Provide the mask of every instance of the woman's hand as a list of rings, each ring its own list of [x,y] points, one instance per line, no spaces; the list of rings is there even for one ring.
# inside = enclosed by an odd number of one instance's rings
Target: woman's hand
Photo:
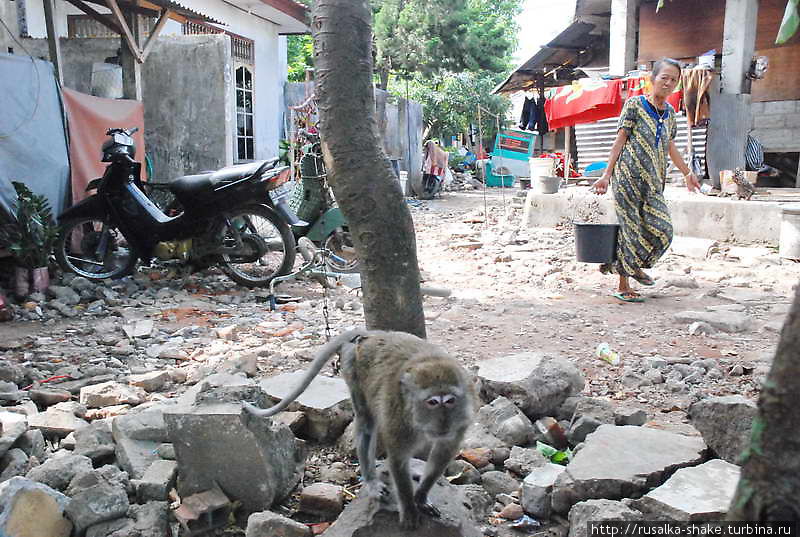
[[[607,192],[610,179],[605,173],[603,176],[592,184],[591,188],[596,194],[601,195],[605,194]]]
[[[691,192],[695,192],[700,190],[700,183],[698,179],[694,173],[690,171],[690,173],[684,176],[685,182],[687,189]]]

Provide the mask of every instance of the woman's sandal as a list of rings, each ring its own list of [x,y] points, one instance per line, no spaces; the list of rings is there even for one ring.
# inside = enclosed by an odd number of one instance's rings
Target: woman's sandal
[[[642,271],[640,271],[630,277],[634,279],[642,285],[647,286],[655,286],[655,281],[651,277]]]
[[[624,292],[617,292],[611,295],[615,298],[624,302],[639,303],[644,302],[645,299],[638,294],[632,291],[628,291]]]

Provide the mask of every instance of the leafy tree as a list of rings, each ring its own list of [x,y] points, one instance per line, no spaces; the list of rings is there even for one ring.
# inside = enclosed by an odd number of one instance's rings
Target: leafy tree
[[[487,111],[501,118],[505,117],[511,102],[505,97],[490,93],[504,75],[484,72],[464,72],[459,74],[445,73],[429,77],[417,77],[408,82],[408,94],[409,98],[422,104],[427,136],[444,140],[453,135],[467,132],[471,124],[478,128],[478,107],[482,107],[480,131],[485,143],[493,140],[497,132],[498,122]],[[391,92],[404,96],[405,81],[397,81],[390,86]],[[506,127],[501,119],[500,127]]]
[[[502,72],[508,69],[510,56],[515,46],[516,26],[513,18],[521,9],[521,0],[388,0],[372,0],[375,25],[376,66],[380,77],[380,87],[386,89],[390,72],[405,74],[431,75],[436,73],[474,71]]]
[[[291,35],[287,37],[288,82],[301,82],[305,81],[305,73],[307,68],[313,67],[313,41],[311,35]]]

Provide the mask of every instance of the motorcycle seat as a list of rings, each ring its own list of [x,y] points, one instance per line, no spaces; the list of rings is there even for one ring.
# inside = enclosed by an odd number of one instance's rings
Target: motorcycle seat
[[[177,178],[170,183],[170,190],[177,195],[195,195],[209,190],[214,187],[248,177],[254,173],[266,162],[268,165],[265,170],[274,167],[278,160],[277,158],[266,160],[256,161],[249,163],[226,167],[216,171],[184,176]]]

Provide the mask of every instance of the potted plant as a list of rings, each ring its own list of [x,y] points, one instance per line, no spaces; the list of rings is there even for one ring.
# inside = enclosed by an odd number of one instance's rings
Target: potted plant
[[[26,296],[31,289],[37,292],[43,292],[49,285],[48,265],[50,256],[58,235],[58,229],[53,220],[51,208],[45,197],[32,192],[21,182],[12,182],[18,198],[13,209],[12,220],[0,226],[0,246],[7,248],[16,264],[15,291],[19,296]]]

